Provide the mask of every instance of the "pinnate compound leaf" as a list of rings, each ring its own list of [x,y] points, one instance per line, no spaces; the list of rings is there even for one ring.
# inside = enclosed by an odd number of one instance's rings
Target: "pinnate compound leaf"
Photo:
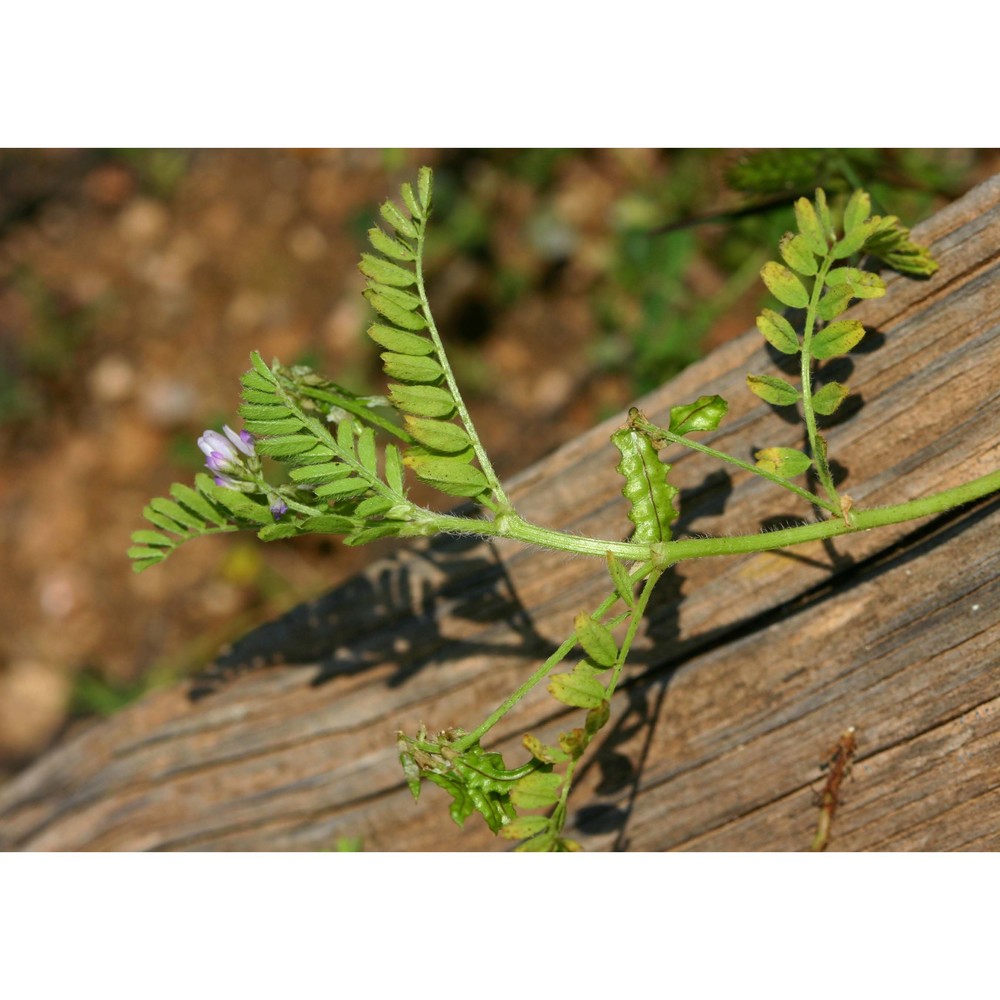
[[[558,790],[563,778],[557,773],[535,771],[519,779],[513,786],[510,793],[510,799],[517,808],[526,810],[546,808],[556,803],[559,795]]]
[[[350,518],[341,515],[331,514],[322,514],[307,518],[301,525],[308,532],[317,533],[344,534],[351,531],[356,527],[356,523]]]
[[[416,253],[404,243],[389,236],[382,230],[378,228],[373,228],[368,231],[368,238],[374,249],[394,259],[406,262],[410,262],[416,260]]]
[[[804,236],[790,233],[786,233],[779,243],[779,251],[784,261],[793,271],[805,276],[816,275],[818,268],[816,257]]]
[[[860,250],[866,241],[875,231],[880,220],[879,216],[859,224],[836,243],[831,250],[831,255],[835,258],[842,258],[850,256]]]
[[[296,482],[314,484],[345,477],[351,474],[351,467],[341,462],[327,462],[313,465],[301,466],[291,469],[289,473],[291,479]]]
[[[290,522],[285,523],[274,523],[263,527],[257,532],[257,537],[263,541],[272,541],[295,536],[301,533],[300,529],[297,524]]]
[[[812,399],[815,412],[821,415],[827,416],[834,413],[849,393],[847,386],[835,381],[831,381],[814,394]]]
[[[377,477],[377,451],[374,430],[368,426],[362,429],[357,444],[357,454],[363,468],[373,477]]]
[[[406,287],[416,282],[416,274],[410,270],[363,252],[358,268],[365,276],[377,282],[390,286]]]
[[[314,491],[317,497],[332,499],[341,499],[359,495],[368,489],[369,483],[365,480],[355,476],[350,476],[316,487]]]
[[[372,518],[386,513],[395,506],[393,499],[382,496],[371,496],[360,502],[352,511],[352,515],[357,518]]]
[[[157,548],[152,548],[140,546],[130,546],[125,552],[133,562],[133,568],[135,572],[140,572],[144,569],[161,561],[166,558],[169,550]]]
[[[411,238],[417,238],[418,232],[412,221],[405,216],[394,202],[387,200],[380,208],[380,213],[386,222],[402,235]]]
[[[794,405],[801,397],[800,392],[781,378],[771,376],[748,374],[747,379],[748,388],[759,397],[772,405],[783,406]]]
[[[552,764],[565,762],[570,759],[570,755],[561,748],[544,744],[536,737],[531,734],[526,734],[522,739],[523,744],[536,760],[544,764]]]
[[[259,454],[282,459],[288,459],[298,455],[304,455],[309,453],[318,446],[318,442],[313,436],[304,434],[291,434],[280,437],[260,439],[256,442],[256,449]]]
[[[382,294],[376,292],[369,288],[362,293],[373,309],[397,326],[409,331],[417,331],[425,329],[427,325],[423,316],[416,312],[406,308]]]
[[[607,696],[605,688],[596,678],[575,672],[552,675],[547,689],[558,701],[573,707],[592,709],[598,707]]]
[[[416,356],[385,352],[381,354],[385,372],[389,377],[415,383],[430,383],[438,381],[444,374],[441,366],[434,358],[427,356]]]
[[[895,217],[890,216],[882,219],[881,224],[869,237],[864,246],[864,251],[877,257],[898,272],[915,277],[928,277],[937,271],[938,265],[927,248],[910,240],[910,231]]]
[[[432,460],[442,459],[468,464],[474,463],[476,459],[475,449],[470,445],[465,449],[452,453],[443,453],[438,450],[430,449],[417,442],[406,450],[403,461],[406,466],[414,469],[421,463]],[[444,425],[446,421],[434,421],[439,424]]]
[[[174,522],[179,526],[200,529],[204,523],[204,518],[199,518],[187,510],[180,504],[164,498],[153,498],[143,514],[151,521],[150,513],[155,513],[164,516]],[[166,530],[177,530],[169,528]]]
[[[705,395],[698,398],[694,403],[671,408],[669,428],[671,432],[682,435],[693,432],[715,431],[728,410],[728,402],[719,395]]]
[[[809,301],[809,295],[805,287],[797,276],[787,268],[777,262],[769,261],[762,268],[760,274],[767,288],[782,304],[794,308],[805,308]]]
[[[589,738],[586,732],[581,728],[574,729],[560,733],[558,739],[559,745],[569,758],[574,760],[579,758],[586,750],[589,743]],[[596,710],[591,708],[591,712]]]
[[[829,289],[821,298],[817,306],[817,313],[820,318],[827,321],[839,315],[847,309],[853,296],[853,288],[847,283],[837,285]]]
[[[175,544],[173,540],[159,532],[143,529],[132,532],[131,539],[135,543],[147,546],[162,547],[172,548]]]
[[[865,336],[865,329],[862,323],[856,320],[840,320],[829,324],[813,335],[811,349],[813,356],[821,360],[845,354],[849,352]]]
[[[591,709],[587,714],[585,722],[585,732],[588,737],[592,736],[605,726],[610,717],[610,703],[605,699],[601,704]]]
[[[188,535],[188,530],[182,522],[178,522],[172,519],[168,516],[159,512],[150,504],[143,508],[142,514],[145,520],[151,523],[154,527],[183,536]],[[198,524],[196,530],[201,527]]]
[[[423,211],[417,200],[410,183],[405,181],[401,186],[401,195],[405,205],[413,218],[418,219],[423,219]]]
[[[201,517],[204,521],[217,526],[223,526],[226,522],[226,517],[201,494],[185,484],[175,483],[170,488],[171,495],[179,503]],[[206,475],[205,481],[211,482]]]
[[[275,391],[275,386],[273,381],[263,377],[257,370],[251,370],[241,375],[240,380],[241,384],[247,389],[257,391],[273,398]]]
[[[260,524],[269,524],[274,523],[274,518],[268,505],[253,500],[246,494],[236,490],[218,486],[210,481],[206,485],[199,484],[200,490],[206,494],[214,501],[231,512],[235,517],[248,522]]]
[[[525,839],[548,830],[550,821],[547,817],[538,815],[526,815],[517,817],[500,830],[500,835],[506,839]]]
[[[626,480],[621,492],[630,504],[629,519],[635,524],[634,541],[648,543],[671,540],[670,522],[678,516],[673,501],[679,491],[667,482],[670,466],[660,461],[657,451],[647,436],[628,426],[617,431],[610,438],[622,456],[616,469]]]
[[[373,324],[368,330],[369,337],[378,344],[392,352],[412,356],[423,356],[432,354],[435,350],[435,346],[430,339],[411,332],[407,332],[380,324]]]
[[[158,528],[162,531],[168,531],[172,532],[176,535],[187,536],[190,532],[181,523],[170,518],[165,514],[161,514],[155,510],[148,504],[142,508],[142,515],[154,528]]]
[[[451,416],[455,409],[454,399],[447,389],[433,386],[415,385],[390,385],[390,401],[403,412],[417,416],[436,418],[446,418]]]
[[[425,217],[431,206],[433,187],[433,173],[430,167],[422,166],[418,172],[417,191],[421,206],[424,212]]]
[[[790,322],[782,315],[771,309],[765,308],[756,320],[757,328],[770,345],[784,354],[796,354],[800,349],[798,337]]]
[[[262,357],[257,351],[253,351],[250,356],[251,363],[254,369],[265,381],[271,385],[275,384],[275,377],[269,366],[264,362]]]
[[[845,234],[850,234],[869,218],[871,211],[871,200],[869,195],[862,190],[855,190],[851,196],[845,208],[843,223]]]
[[[350,457],[354,457],[354,436],[356,424],[355,419],[351,417],[346,417],[337,424],[336,431],[336,438],[337,446],[344,455]]]
[[[775,447],[761,450],[755,453],[756,463],[758,467],[764,470],[786,478],[791,478],[804,472],[811,466],[812,462],[810,458],[802,452],[794,449]]]
[[[825,191],[821,188],[816,188],[815,197],[816,214],[825,236],[831,243],[836,239],[836,233],[831,213],[827,201]]]
[[[413,469],[418,478],[444,493],[455,496],[476,497],[488,489],[489,484],[484,474],[477,468],[457,459],[428,457],[424,455],[408,453],[403,462]]]
[[[824,231],[812,202],[803,196],[797,200],[794,207],[797,225],[800,233],[810,248],[814,253],[822,256],[826,254],[828,247]]]
[[[618,647],[610,630],[602,624],[596,621],[584,611],[576,616],[574,625],[576,637],[586,654],[595,664],[605,668],[612,666],[616,661],[618,654]]]
[[[384,455],[384,470],[386,483],[395,494],[404,495],[404,472],[401,455],[398,448],[390,443],[385,446]]]
[[[557,849],[557,839],[553,831],[548,830],[524,841],[515,848],[515,852],[521,853],[534,852],[542,853],[555,852]]]
[[[277,405],[284,406],[277,399],[274,388],[272,387],[265,391],[244,387],[241,393],[241,398],[248,404]]]
[[[267,403],[250,401],[242,403],[238,410],[239,414],[246,419],[270,421],[283,418],[289,412],[283,404],[274,401],[278,398],[273,394],[269,394]],[[243,393],[244,400],[248,394],[258,395],[253,391],[245,389]]]
[[[370,280],[367,284],[367,288],[385,299],[411,312],[422,305],[420,298],[400,288]]]
[[[351,547],[363,545],[380,538],[398,536],[406,526],[400,522],[379,522],[360,529],[343,538],[344,544]]]
[[[251,417],[245,417],[245,423],[246,429],[256,436],[283,435],[292,434],[302,429],[304,425],[303,420],[295,415],[291,415],[277,419],[259,419]]]
[[[634,587],[627,570],[624,565],[610,550],[606,555],[608,569],[617,594],[627,607],[634,608],[635,602]]]
[[[589,679],[594,678],[598,678],[600,674],[609,669],[609,665],[603,665],[592,662],[587,658],[576,663],[573,669],[573,673],[581,677]]]
[[[881,297],[885,294],[885,284],[882,278],[877,274],[860,270],[852,267],[841,267],[830,270],[826,277],[826,284],[831,287],[842,285],[849,285],[853,297],[860,299],[869,299]]]
[[[442,420],[409,416],[405,416],[404,421],[407,430],[415,440],[425,447],[434,451],[449,453],[458,453],[471,446],[471,440],[467,432],[457,424]]]

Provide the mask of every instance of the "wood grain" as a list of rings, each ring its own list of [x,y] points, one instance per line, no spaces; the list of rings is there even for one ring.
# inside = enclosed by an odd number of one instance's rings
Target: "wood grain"
[[[830,849],[992,849],[1000,844],[1000,545],[1000,507],[995,499],[953,516],[882,529],[778,554],[687,561],[662,581],[605,741],[574,795],[576,834],[588,848],[794,851],[808,846],[819,815],[814,797],[825,752],[849,724],[858,727],[858,753],[832,829]],[[10,850],[293,850],[331,847],[339,836],[362,836],[368,850],[507,850],[473,817],[464,833],[450,822],[443,793],[431,787],[415,805],[403,786],[393,743],[394,730],[475,724],[570,631],[574,613],[597,604],[609,587],[600,562],[513,545],[444,539],[398,551],[344,586],[249,634],[219,656],[207,679],[155,694],[53,750],[0,792],[0,847]],[[851,311],[877,332],[830,373],[859,392],[863,406],[827,427],[831,452],[847,470],[846,490],[860,507],[902,501],[957,484],[1000,467],[1000,178],[994,178],[917,229],[917,238],[931,243],[942,270],[928,283],[889,277],[887,295]],[[510,493],[525,517],[564,530],[620,539],[629,529],[609,437],[620,417],[575,440],[515,479]],[[801,431],[745,389],[745,372],[770,372],[776,360],[753,331],[723,347],[639,403],[650,419],[666,421],[669,407],[717,391],[731,401],[730,415],[711,443],[743,457],[764,446],[801,446]],[[683,488],[680,534],[742,533],[807,517],[809,512],[754,476],[726,473],[700,454],[677,452],[673,480]],[[516,760],[521,733],[555,734],[570,720],[544,692],[535,692],[493,732],[496,744]]]

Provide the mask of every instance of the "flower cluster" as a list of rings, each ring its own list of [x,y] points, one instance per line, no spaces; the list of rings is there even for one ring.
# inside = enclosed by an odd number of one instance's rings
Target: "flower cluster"
[[[286,513],[288,508],[284,501],[268,488],[262,479],[260,461],[255,449],[253,436],[244,429],[237,434],[227,425],[223,425],[224,435],[214,430],[206,430],[198,440],[198,446],[206,457],[206,466],[212,474],[217,485],[247,493],[263,492],[267,494],[272,515],[277,519]]]

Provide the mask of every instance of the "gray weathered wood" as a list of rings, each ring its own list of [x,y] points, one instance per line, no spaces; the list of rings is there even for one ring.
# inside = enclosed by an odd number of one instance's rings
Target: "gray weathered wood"
[[[858,726],[859,756],[833,827],[831,849],[989,849],[1000,844],[1000,599],[1000,501],[935,522],[910,523],[779,554],[687,561],[663,581],[597,763],[587,769],[574,796],[578,837],[589,847],[629,846],[634,849],[797,849],[807,846],[818,816],[811,787],[820,788],[818,763],[846,725]],[[415,805],[403,786],[393,747],[394,730],[476,724],[571,628],[572,615],[599,602],[608,585],[600,562],[515,545],[441,540],[382,559],[349,584],[245,637],[218,659],[216,689],[202,696],[188,685],[150,697],[51,752],[0,792],[0,846],[9,849],[312,849],[331,846],[338,836],[363,836],[368,849],[431,850],[504,849],[474,816],[464,834],[449,822],[444,794],[431,787]],[[1000,467],[1000,270],[1000,177],[975,190],[917,230],[943,265],[929,283],[890,277],[888,294],[852,311],[879,332],[843,365],[865,406],[827,431],[832,454],[849,469],[848,491],[859,507],[899,501],[946,488]],[[518,476],[510,493],[526,517],[567,531],[622,538],[628,526],[608,434],[619,421],[609,421]],[[713,444],[739,455],[767,445],[800,446],[800,432],[745,390],[745,372],[774,370],[753,331],[688,370],[640,403],[652,420],[665,420],[669,406],[715,391],[731,400],[731,413]],[[677,452],[674,479],[684,489],[681,530],[690,533],[742,533],[809,514],[769,484],[744,474],[730,476],[698,454]],[[543,690],[530,696],[492,735],[512,760],[525,730],[553,735],[569,721]]]

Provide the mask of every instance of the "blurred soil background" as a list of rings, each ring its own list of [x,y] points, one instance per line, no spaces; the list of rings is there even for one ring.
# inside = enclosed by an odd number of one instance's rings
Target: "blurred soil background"
[[[239,378],[253,349],[288,363],[307,363],[355,391],[381,392],[379,350],[362,334],[370,319],[356,263],[380,203],[425,162],[435,168],[435,213],[426,266],[432,305],[474,418],[501,476],[510,476],[666,379],[713,347],[748,328],[765,297],[757,272],[791,224],[791,201],[820,183],[833,191],[864,183],[884,210],[912,225],[1000,169],[1000,153],[990,150],[659,151],[637,150],[212,151],[154,150],[1,151],[0,161],[0,781],[18,771],[67,730],[113,712],[146,691],[196,672],[226,643],[285,609],[336,585],[392,543],[353,550],[319,537],[263,545],[250,535],[199,540],[149,572],[133,574],[124,553],[146,502],[177,481],[189,482],[203,462],[195,440],[204,429],[235,421]]]

